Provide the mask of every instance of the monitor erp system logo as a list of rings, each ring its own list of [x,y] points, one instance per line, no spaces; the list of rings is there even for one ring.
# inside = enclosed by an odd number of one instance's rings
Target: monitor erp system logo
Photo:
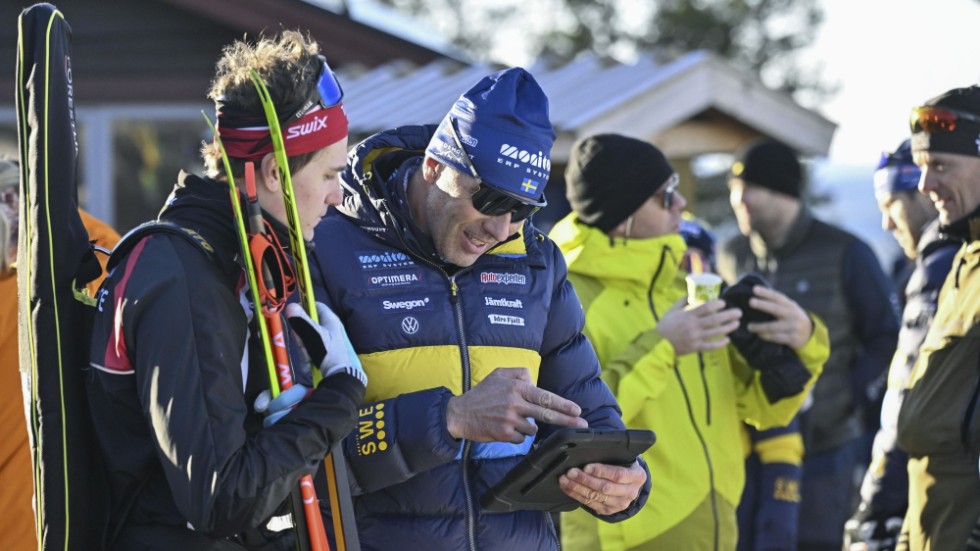
[[[551,160],[545,152],[539,150],[535,152],[522,149],[518,146],[504,142],[499,149],[497,163],[510,168],[523,169],[525,174],[539,179],[525,178],[521,186],[522,191],[529,193],[533,192],[524,187],[532,183],[536,191],[539,180],[546,180],[550,174],[551,166]]]
[[[386,439],[387,435],[385,417],[385,403],[381,402],[359,409],[358,427],[356,439],[358,454],[362,456],[370,455],[377,452],[386,452],[390,446]]]
[[[417,264],[410,256],[403,252],[395,250],[382,250],[378,251],[359,251],[355,252],[360,268],[364,271],[383,270],[409,267],[413,267]]]

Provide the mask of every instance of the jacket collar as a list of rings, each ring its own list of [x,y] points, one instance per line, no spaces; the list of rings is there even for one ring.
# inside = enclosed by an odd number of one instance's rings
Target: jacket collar
[[[980,205],[970,213],[964,217],[948,225],[940,227],[940,231],[945,234],[966,242],[971,242],[980,240]]]
[[[655,274],[659,281],[672,281],[680,269],[680,263],[687,248],[682,235],[674,233],[648,239],[635,239],[613,238],[600,230],[580,222],[574,211],[557,223],[549,234],[563,252],[570,272],[605,280],[615,279],[648,285]]]

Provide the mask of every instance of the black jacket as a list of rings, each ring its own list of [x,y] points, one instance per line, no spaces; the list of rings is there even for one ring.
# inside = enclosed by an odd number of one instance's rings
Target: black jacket
[[[244,288],[244,274],[238,262],[239,251],[226,184],[182,174],[159,218],[195,231],[214,251],[210,253],[181,236],[161,232],[144,238],[116,262],[100,292],[92,338],[90,398],[97,437],[108,471],[118,523],[127,504],[134,504],[126,516],[123,538],[136,527],[172,529],[183,550],[221,548],[224,537],[240,543],[240,534],[263,524],[274,515],[300,477],[313,472],[332,444],[352,429],[364,389],[355,378],[341,374],[326,380],[291,413],[266,430],[251,406],[257,394],[268,386],[268,374],[257,339],[249,339],[253,326]]]

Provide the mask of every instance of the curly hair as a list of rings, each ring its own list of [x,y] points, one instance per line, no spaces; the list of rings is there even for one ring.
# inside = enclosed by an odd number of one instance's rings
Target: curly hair
[[[225,47],[218,62],[208,97],[247,112],[262,115],[264,110],[250,75],[253,69],[259,74],[267,88],[280,120],[290,115],[289,111],[297,108],[314,92],[321,66],[318,56],[320,47],[312,38],[299,31],[286,30],[277,37],[260,36],[255,42],[240,40]],[[220,150],[215,143],[203,142],[201,150],[207,175],[213,177],[224,173]],[[294,173],[310,162],[315,152],[289,157],[289,168]],[[244,160],[230,158],[233,175],[239,176],[244,173]]]

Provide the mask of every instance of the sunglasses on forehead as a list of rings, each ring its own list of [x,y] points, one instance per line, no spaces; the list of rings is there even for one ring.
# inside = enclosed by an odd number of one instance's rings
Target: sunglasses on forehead
[[[980,117],[964,112],[942,107],[926,106],[913,108],[910,120],[911,133],[924,132],[930,133],[945,132],[951,132],[956,130],[958,122],[967,121],[980,125]]]
[[[525,220],[541,208],[547,205],[547,201],[543,193],[539,201],[529,203],[502,192],[483,182],[465,149],[455,127],[455,120],[450,116],[448,127],[455,143],[458,148],[470,174],[479,183],[479,189],[470,197],[475,209],[488,216],[498,216],[511,212],[511,223]]]

